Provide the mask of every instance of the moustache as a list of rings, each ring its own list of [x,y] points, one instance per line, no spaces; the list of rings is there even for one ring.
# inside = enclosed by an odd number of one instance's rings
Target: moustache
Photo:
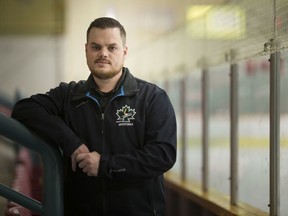
[[[110,61],[105,58],[100,58],[96,60],[95,59],[95,63],[103,63],[110,64]]]

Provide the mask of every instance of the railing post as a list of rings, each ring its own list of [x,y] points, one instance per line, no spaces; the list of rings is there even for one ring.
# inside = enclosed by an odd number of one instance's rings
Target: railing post
[[[230,202],[232,205],[236,205],[238,201],[238,120],[239,116],[238,107],[238,64],[234,63],[231,64],[230,81],[231,85],[230,92],[230,119],[231,123],[230,134],[230,150],[231,154],[230,175],[230,194],[231,198]]]
[[[280,117],[280,59],[280,52],[271,53],[270,58],[270,216],[279,216],[279,208],[280,204],[279,191],[280,180],[279,176],[279,162],[280,152],[279,135],[280,125],[279,127]]]
[[[209,156],[208,152],[209,148],[209,74],[207,69],[205,67],[202,72],[202,123],[202,173],[202,188],[204,192],[207,192],[209,187]]]
[[[180,82],[180,98],[181,116],[181,124],[182,122],[181,130],[182,128],[181,135],[182,152],[181,157],[182,155],[181,162],[181,178],[183,181],[186,180],[187,174],[187,161],[186,159],[187,149],[186,126],[186,85],[186,79],[187,78],[183,77]]]

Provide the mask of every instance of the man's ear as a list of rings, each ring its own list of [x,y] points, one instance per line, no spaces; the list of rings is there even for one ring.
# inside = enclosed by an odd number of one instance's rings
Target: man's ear
[[[125,46],[124,51],[124,58],[126,59],[128,52],[128,48],[129,47]]]

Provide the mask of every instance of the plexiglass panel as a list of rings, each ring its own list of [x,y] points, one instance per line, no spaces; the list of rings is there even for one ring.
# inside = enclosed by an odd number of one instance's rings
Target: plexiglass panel
[[[230,173],[230,147],[229,143],[230,137],[230,115],[229,106],[230,84],[230,65],[224,65],[209,69],[209,146],[210,144],[209,153],[209,170],[210,172],[209,187],[216,190],[229,195],[229,187],[230,183],[229,179]]]
[[[202,125],[201,97],[201,77],[202,75],[200,70],[194,71],[190,73],[186,80],[186,120],[187,128],[186,126],[187,134],[187,172],[187,177],[189,180],[196,181],[199,183],[201,182],[202,174],[201,172],[202,168],[202,147],[201,143]]]
[[[171,170],[173,174],[179,175],[180,177],[181,173],[181,160],[182,156],[181,153],[182,143],[179,141],[181,141],[180,136],[182,129],[180,126],[181,126],[181,120],[180,97],[180,80],[178,79],[175,79],[171,80],[166,80],[163,86],[166,90],[168,95],[169,95],[170,99],[175,111],[177,123],[177,159],[175,164]]]
[[[269,196],[269,85],[269,64],[268,57],[263,57],[261,58],[253,59],[242,62],[239,63],[239,198],[241,202],[244,202],[268,212]]]

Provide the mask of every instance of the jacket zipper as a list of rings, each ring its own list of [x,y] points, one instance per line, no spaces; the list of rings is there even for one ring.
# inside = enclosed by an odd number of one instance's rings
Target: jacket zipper
[[[101,134],[104,135],[104,113],[102,113],[101,116]]]
[[[103,197],[102,203],[103,211],[103,216],[108,215],[107,209],[106,206],[106,185],[105,181],[102,181]],[[103,148],[103,153],[105,148],[104,130],[104,124],[105,116],[104,111],[102,111],[101,116],[101,133],[103,137],[103,144],[102,142]],[[86,95],[88,97],[92,99],[97,104],[101,111],[101,107],[97,99],[93,97],[90,93],[89,91]],[[111,99],[109,103],[117,97],[125,95],[124,94],[123,87],[121,87],[121,91],[120,94],[116,95],[113,97]]]
[[[102,180],[103,197],[102,204],[103,210],[103,214],[104,216],[107,215],[106,200],[106,184],[104,180]],[[103,144],[102,142],[103,149],[103,153],[105,150],[104,151],[105,147],[104,131],[104,124],[105,116],[103,111],[101,114],[101,133],[103,137]]]
[[[102,181],[103,196],[102,203],[102,212],[104,216],[107,215],[106,200],[106,186],[105,181]],[[103,149],[103,153],[104,151],[105,146],[104,133],[104,112],[102,111],[100,119],[101,119],[101,133],[103,137],[103,144],[102,142]],[[93,97],[90,93],[89,91],[86,95],[86,97],[90,98],[93,101],[97,104],[100,110],[101,110],[101,107],[97,99]]]

